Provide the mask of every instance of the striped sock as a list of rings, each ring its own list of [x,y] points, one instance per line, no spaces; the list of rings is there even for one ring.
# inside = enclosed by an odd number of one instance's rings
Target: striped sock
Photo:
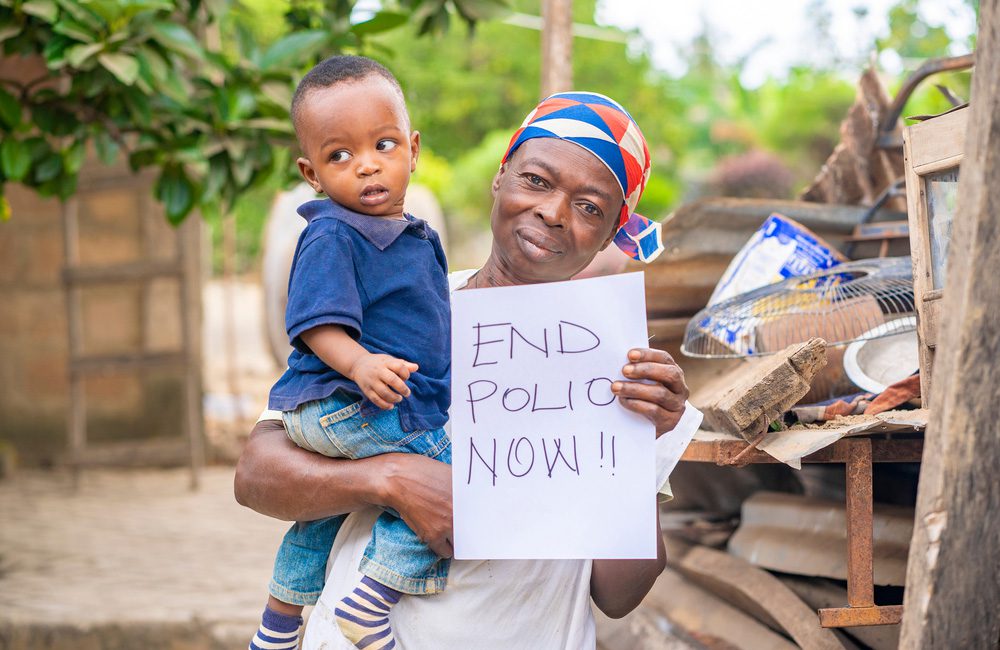
[[[298,632],[303,620],[301,616],[297,616],[282,614],[266,607],[263,614],[262,623],[249,645],[248,650],[295,650],[298,646]]]
[[[358,648],[370,650],[389,650],[396,647],[389,619],[391,609],[399,600],[402,593],[375,581],[365,575],[355,590],[340,601],[334,611],[340,631]]]

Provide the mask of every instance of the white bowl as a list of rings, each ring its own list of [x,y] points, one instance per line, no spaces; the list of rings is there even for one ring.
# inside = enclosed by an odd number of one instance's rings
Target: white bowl
[[[863,334],[863,339],[851,343],[846,349],[843,360],[845,372],[852,382],[865,391],[876,394],[883,392],[887,387],[911,375],[919,370],[918,342],[915,316],[909,316],[885,323]],[[911,330],[897,334],[885,335],[886,333],[907,327]]]

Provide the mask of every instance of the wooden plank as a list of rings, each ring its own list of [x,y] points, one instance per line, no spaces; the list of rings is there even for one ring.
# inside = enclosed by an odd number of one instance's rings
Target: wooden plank
[[[69,452],[72,465],[74,484],[78,484],[79,479],[78,462],[86,445],[86,409],[85,392],[82,376],[69,370],[68,436],[69,440]],[[68,199],[62,206],[64,253],[64,268],[73,268],[79,261],[79,199],[75,196]],[[64,286],[66,301],[68,336],[68,351],[70,361],[81,353],[83,344],[83,332],[81,295],[78,287]]]
[[[1000,485],[996,473],[1000,463],[1000,400],[996,399],[1000,376],[1000,318],[1000,283],[985,275],[1000,267],[1000,146],[1000,0],[985,0],[980,4],[979,27],[969,120],[950,250],[939,341],[948,341],[938,348],[932,394],[933,413],[926,434],[927,448],[921,468],[916,514],[905,593],[901,648],[996,648],[1000,639],[1000,579]]]
[[[954,161],[950,166],[956,166],[963,155],[963,144],[968,121],[969,110],[956,110],[907,127],[910,134],[911,144],[909,154],[910,164],[917,168]]]
[[[110,266],[92,267],[77,267],[64,269],[63,274],[64,282],[72,285],[91,284],[103,284],[119,282],[129,282],[147,280],[158,277],[179,277],[183,271],[182,267],[176,262],[166,261],[157,261],[153,262],[136,262]]]
[[[728,390],[706,405],[703,410],[706,424],[714,430],[739,435],[748,441],[752,441],[765,430],[770,423],[779,417],[809,391],[811,380],[826,363],[826,345],[822,339],[814,338],[804,343],[796,344],[756,364],[747,364],[736,369],[730,376],[732,384]]]
[[[201,335],[202,309],[201,267],[200,263],[202,223],[199,216],[190,216],[181,228],[178,252],[180,261],[185,270],[181,288],[181,309],[183,352],[186,361],[185,378],[184,418],[183,430],[188,442],[191,472],[191,488],[198,489],[201,471],[205,463],[205,452],[202,379],[202,339]]]
[[[777,629],[786,632],[800,647],[814,649],[835,649],[842,650],[845,646],[831,630],[820,627],[817,616],[813,610],[775,577],[743,560],[727,553],[699,546],[688,552],[681,561],[679,568],[685,576],[743,610],[747,611]]]
[[[177,366],[187,365],[188,359],[184,353],[175,352],[169,353],[145,353],[139,351],[131,353],[112,355],[92,355],[76,357],[69,362],[71,375],[78,375],[107,373],[125,370]]]
[[[743,650],[792,650],[797,647],[787,639],[703,588],[687,580],[672,568],[667,568],[659,577],[640,607],[654,608],[709,648],[739,648]]]

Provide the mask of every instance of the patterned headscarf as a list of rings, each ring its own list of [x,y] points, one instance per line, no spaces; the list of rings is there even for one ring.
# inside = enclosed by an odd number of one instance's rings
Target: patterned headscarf
[[[631,257],[648,263],[654,260],[663,250],[660,225],[634,212],[650,175],[650,155],[644,138],[636,123],[622,106],[604,95],[588,92],[566,92],[552,95],[537,105],[514,134],[501,163],[505,163],[516,149],[527,140],[535,138],[555,138],[575,143],[596,156],[611,172],[620,186],[623,198],[618,229],[614,239],[615,244]]]

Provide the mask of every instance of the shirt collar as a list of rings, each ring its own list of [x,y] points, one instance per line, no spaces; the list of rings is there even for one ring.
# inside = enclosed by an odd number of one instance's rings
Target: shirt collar
[[[354,212],[328,199],[317,199],[305,203],[298,208],[298,213],[310,223],[319,218],[332,218],[342,221],[357,231],[381,251],[391,245],[407,228],[412,227],[423,233],[424,222],[409,215],[405,215],[406,221],[375,217]]]

